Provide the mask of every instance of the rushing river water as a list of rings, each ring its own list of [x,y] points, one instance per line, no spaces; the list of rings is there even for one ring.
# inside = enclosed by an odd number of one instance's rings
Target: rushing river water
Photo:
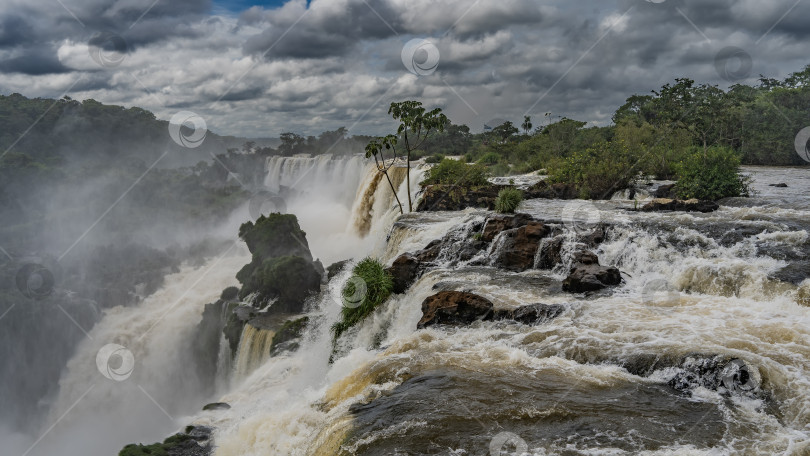
[[[148,340],[132,347],[141,367],[131,392],[123,393],[106,384],[90,393],[104,399],[76,410],[110,409],[109,414],[133,412],[132,420],[151,416],[172,420],[177,428],[190,422],[213,427],[216,456],[269,455],[797,455],[810,455],[810,199],[810,168],[749,168],[756,196],[724,200],[714,213],[642,213],[629,210],[642,203],[617,197],[609,201],[528,200],[519,209],[555,228],[563,240],[563,262],[554,269],[511,272],[488,265],[486,250],[463,262],[450,245],[440,256],[440,265],[427,271],[405,294],[395,295],[333,346],[330,328],[340,315],[340,289],[351,273],[344,269],[311,304],[311,323],[298,350],[268,358],[261,349],[243,361],[214,398],[232,407],[184,417],[195,404],[181,404],[183,385],[171,361],[181,356],[183,336],[196,326],[195,305],[185,298],[168,324],[154,326],[153,340],[175,340],[174,346],[157,346]],[[401,216],[366,169],[366,178],[345,183],[336,201],[351,193],[357,195],[352,203],[341,202],[339,230],[318,225],[314,201],[299,215],[309,238],[329,230],[330,242],[312,240],[313,254],[321,258],[377,256],[389,263],[401,253],[419,251],[431,241],[446,236],[461,242],[475,235],[488,211],[412,213]],[[558,304],[564,309],[558,317],[532,326],[510,321],[478,322],[466,327],[433,327],[417,330],[423,300],[439,290],[469,291],[488,298],[500,310],[533,303]],[[106,315],[63,377],[57,417],[98,378],[86,379],[98,346],[132,332],[131,321],[138,314],[145,325],[165,312],[160,293],[171,295],[170,285],[139,308]],[[594,249],[602,263],[621,269],[623,283],[615,288],[585,295],[561,290],[578,238],[598,224],[608,225],[606,240]],[[237,256],[215,265],[199,296],[211,300],[245,260]],[[129,440],[157,438],[154,430],[141,428]],[[298,163],[268,163],[269,173],[277,173]],[[153,410],[137,415],[139,408],[156,409],[155,404],[168,404],[166,414]],[[189,269],[176,279],[193,282],[198,273]],[[375,194],[374,204],[358,204],[357,197]],[[260,331],[248,331],[245,337],[268,338]],[[366,238],[352,231],[362,224]],[[40,448],[60,448],[46,440]],[[149,401],[139,385],[157,400]],[[346,170],[361,164],[342,163]]]
[[[446,255],[444,266],[429,271],[403,295],[397,295],[340,341],[334,363],[328,363],[332,348],[328,327],[338,318],[337,290],[348,274],[337,277],[312,312],[319,322],[297,353],[268,359],[255,372],[222,397],[233,409],[199,416],[198,422],[216,426],[217,455],[315,454],[394,455],[441,454],[466,455],[647,454],[651,455],[810,454],[810,325],[807,306],[810,215],[810,170],[802,168],[745,168],[754,178],[755,197],[725,200],[714,214],[627,212],[637,203],[620,199],[591,203],[548,200],[525,201],[519,209],[560,228],[568,243],[596,223],[610,224],[606,241],[595,250],[602,264],[618,266],[625,282],[616,289],[585,296],[563,292],[560,285],[567,267],[513,273]],[[490,299],[498,309],[533,303],[562,304],[565,311],[556,319],[534,326],[505,321],[476,323],[469,327],[416,329],[423,299],[441,289],[470,291]],[[463,238],[487,213],[470,209],[464,212],[407,214],[397,220],[380,255],[389,262],[400,253],[417,250],[452,231]],[[725,370],[713,373],[712,366],[726,362]],[[786,188],[768,186],[785,182]]]

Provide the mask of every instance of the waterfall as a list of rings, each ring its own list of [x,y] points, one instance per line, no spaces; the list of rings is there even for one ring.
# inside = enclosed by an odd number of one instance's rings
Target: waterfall
[[[251,258],[243,252],[212,259],[200,267],[184,265],[179,272],[166,276],[165,285],[136,306],[128,307],[119,306],[106,310],[100,322],[94,326],[69,362],[60,379],[58,397],[40,434],[45,436],[39,441],[27,443],[31,448],[27,455],[50,455],[83,456],[91,454],[116,454],[126,444],[135,441],[151,442],[163,439],[167,431],[185,425],[184,415],[195,411],[210,398],[200,396],[204,382],[215,380],[198,378],[195,361],[191,355],[195,332],[205,304],[216,301],[223,289],[236,284],[235,273]]]
[[[275,333],[269,330],[256,328],[248,323],[244,328],[241,336],[237,352],[235,366],[235,374],[237,379],[244,378],[270,357],[270,351],[272,344],[272,340]]]

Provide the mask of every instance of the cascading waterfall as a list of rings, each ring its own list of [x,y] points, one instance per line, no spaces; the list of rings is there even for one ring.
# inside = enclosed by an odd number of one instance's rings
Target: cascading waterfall
[[[269,358],[274,332],[269,330],[256,328],[249,324],[244,327],[240,340],[236,356],[235,369],[235,374],[237,378],[242,378],[246,376]]]
[[[789,263],[782,253],[808,248],[807,207],[775,208],[771,202],[754,207],[724,206],[714,214],[652,214],[623,213],[620,200],[595,204],[598,209],[618,216],[597,252],[602,264],[619,266],[625,282],[610,293],[587,296],[565,293],[554,284],[567,274],[577,237],[574,228],[559,220],[568,201],[528,201],[520,210],[551,222],[563,240],[559,267],[515,273],[458,261],[450,251],[438,256],[445,264],[428,272],[403,295],[394,296],[340,340],[342,355],[329,364],[332,348],[329,327],[339,318],[339,286],[349,278],[346,271],[331,281],[329,290],[320,296],[310,316],[316,319],[297,352],[271,357],[221,399],[233,406],[232,410],[199,415],[196,422],[216,426],[216,455],[451,454],[491,454],[492,445],[505,439],[524,443],[526,454],[623,454],[666,455],[768,454],[805,455],[810,451],[810,324],[799,294],[810,285],[810,279],[794,284],[772,278]],[[463,289],[490,299],[498,309],[538,302],[565,306],[560,317],[536,326],[507,322],[482,323],[470,327],[416,330],[423,300],[440,289]],[[681,364],[658,366],[654,360],[679,359],[690,356],[730,356],[751,367],[751,374],[770,394],[764,398],[694,387],[688,394],[672,392],[666,382],[675,375],[690,375]],[[485,214],[478,210],[446,214],[417,213],[399,217],[385,247],[377,252],[388,262],[403,252],[413,252],[446,234],[461,241]],[[660,295],[648,293],[650,282],[668,282],[673,289]],[[649,367],[644,377],[628,371],[628,365]]]
[[[209,261],[201,267],[183,266],[180,272],[166,277],[166,285],[135,307],[120,306],[106,310],[101,320],[87,335],[61,376],[59,393],[42,433],[42,440],[28,442],[18,454],[37,455],[84,456],[94,454],[116,454],[126,444],[135,441],[155,441],[164,438],[167,430],[185,425],[182,415],[196,411],[208,399],[200,394],[203,388],[191,356],[195,328],[200,321],[203,304],[215,301],[225,287],[237,284],[233,273],[250,260],[246,254],[234,254],[235,248],[230,254]],[[119,344],[123,349],[110,352],[108,357],[98,355],[107,344]],[[128,365],[128,353],[133,364]]]

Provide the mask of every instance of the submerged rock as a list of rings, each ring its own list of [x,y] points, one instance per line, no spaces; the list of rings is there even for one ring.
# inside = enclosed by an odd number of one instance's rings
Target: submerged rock
[[[442,291],[425,299],[422,304],[422,310],[423,316],[417,325],[418,329],[440,324],[447,325],[467,325],[475,321],[493,319],[493,303],[487,299],[471,293],[458,291]]]
[[[562,313],[565,307],[563,305],[555,304],[551,305],[538,303],[523,306],[513,309],[496,311],[494,315],[494,319],[499,320],[511,320],[530,325],[545,322],[554,319]]]
[[[769,184],[769,186],[773,187],[782,188],[786,188],[789,186],[785,183],[779,183],[775,184]]]
[[[663,198],[657,198],[638,209],[643,212],[660,211],[674,211],[697,212],[707,213],[715,211],[719,208],[718,204],[712,201],[695,199],[683,200]]]
[[[595,291],[600,290],[609,286],[619,285],[622,279],[620,271],[614,267],[608,267],[599,265],[598,258],[593,252],[585,251],[581,251],[574,255],[574,264],[568,276],[562,283],[562,290],[577,293]]]
[[[228,410],[232,407],[228,404],[223,402],[213,402],[215,403],[210,403],[205,405],[202,410],[205,411]]]

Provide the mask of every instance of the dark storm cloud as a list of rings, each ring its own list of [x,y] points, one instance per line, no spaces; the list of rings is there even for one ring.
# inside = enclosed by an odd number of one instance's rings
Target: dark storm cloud
[[[16,56],[7,58],[0,61],[0,73],[20,73],[32,75],[40,75],[64,73],[70,71],[57,59],[55,50],[46,46],[44,49],[33,48],[29,47],[23,47],[17,50]]]

